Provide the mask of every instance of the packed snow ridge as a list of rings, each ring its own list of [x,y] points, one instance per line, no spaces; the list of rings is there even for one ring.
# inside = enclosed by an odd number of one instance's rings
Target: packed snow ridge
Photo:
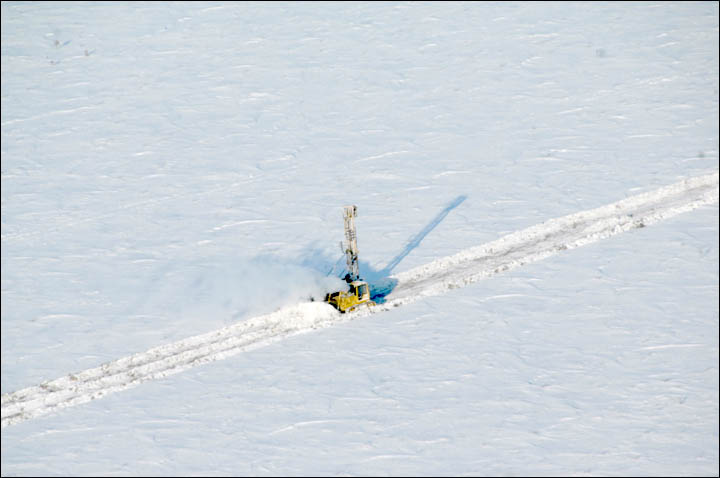
[[[605,206],[553,219],[484,244],[390,277],[373,286],[381,289],[387,286],[388,292],[384,302],[373,307],[343,315],[326,303],[311,302],[298,304],[218,330],[161,346],[35,386],[2,395],[2,427],[52,412],[62,408],[87,402],[111,393],[126,389],[145,381],[165,377],[204,363],[221,359],[280,340],[285,337],[383,311],[469,284],[484,278],[540,260],[566,250],[582,246],[636,228],[644,227],[684,212],[718,201],[718,171],[710,174],[695,177],[649,192],[633,196]]]

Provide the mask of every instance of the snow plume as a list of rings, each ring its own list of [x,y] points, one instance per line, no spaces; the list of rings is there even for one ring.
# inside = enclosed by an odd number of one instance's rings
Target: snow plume
[[[278,257],[261,256],[252,258],[204,258],[200,261],[167,266],[161,274],[156,293],[149,294],[137,313],[171,315],[177,317],[222,317],[227,324],[249,316],[271,312],[289,304],[314,300],[322,300],[327,292],[343,288],[344,284],[340,279],[327,276],[307,265],[293,263]]]

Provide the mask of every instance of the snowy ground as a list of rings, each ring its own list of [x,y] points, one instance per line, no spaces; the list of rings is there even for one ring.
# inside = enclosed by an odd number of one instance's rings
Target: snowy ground
[[[339,257],[342,204],[357,204],[361,269],[368,276],[406,271],[556,217],[600,206],[718,169],[718,3],[192,3],[2,3],[2,390],[4,394],[268,313],[333,287],[338,280],[324,276]],[[505,475],[509,474],[718,475],[718,210],[717,203],[389,311],[308,333],[2,429],[2,475],[279,475]]]

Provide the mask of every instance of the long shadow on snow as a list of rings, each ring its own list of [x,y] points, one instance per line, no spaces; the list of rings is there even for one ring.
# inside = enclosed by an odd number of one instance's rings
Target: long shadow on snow
[[[361,260],[359,264],[362,278],[369,283],[371,290],[371,299],[378,303],[383,303],[396,287],[398,280],[390,277],[392,272],[402,260],[421,244],[422,240],[443,221],[449,213],[467,199],[467,195],[460,195],[452,201],[421,230],[409,239],[404,248],[381,269],[374,268],[368,263]],[[326,275],[334,275],[340,278],[344,277],[348,270],[343,267],[338,270],[338,266],[346,259],[344,255],[334,262],[327,257],[325,253],[318,250],[312,250],[302,263],[315,267],[319,266],[329,270]]]

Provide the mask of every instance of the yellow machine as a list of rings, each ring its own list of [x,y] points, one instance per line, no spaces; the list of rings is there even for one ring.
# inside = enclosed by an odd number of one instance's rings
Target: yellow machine
[[[354,219],[357,215],[357,206],[344,206],[344,216],[346,243],[343,248],[346,255],[348,272],[345,277],[346,282],[350,283],[348,291],[341,291],[327,294],[325,300],[343,313],[351,311],[361,306],[371,306],[376,304],[370,298],[370,288],[367,282],[361,280],[359,276],[357,238]]]
[[[369,306],[376,305],[370,298],[369,286],[366,282],[358,280],[359,281],[354,281],[349,284],[349,289],[347,292],[343,291],[335,292],[328,295],[326,300],[340,311],[344,313],[355,310],[357,308],[362,305]]]

